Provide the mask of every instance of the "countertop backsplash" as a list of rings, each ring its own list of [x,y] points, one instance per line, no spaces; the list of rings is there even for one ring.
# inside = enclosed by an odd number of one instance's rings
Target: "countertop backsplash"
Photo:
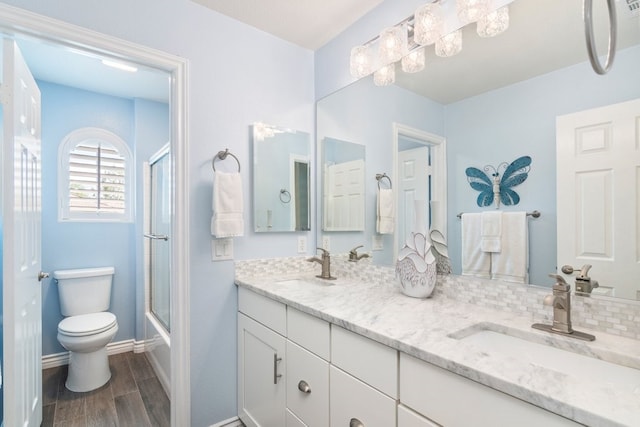
[[[551,293],[551,289],[534,286],[525,286],[493,280],[486,280],[464,276],[452,275],[440,275],[431,299],[446,298],[484,307],[516,314],[529,318],[531,322],[552,323],[552,308],[543,304],[543,298]],[[589,297],[572,295],[572,322],[574,329],[586,328],[592,331],[599,331],[614,335],[640,340],[640,302],[604,297]],[[316,263],[307,261],[309,256],[289,257],[235,261],[235,278],[271,276],[275,278],[300,277],[311,277],[320,272],[320,266]],[[331,265],[332,275],[342,279],[356,280],[388,286],[397,287],[398,283],[393,268],[374,265],[368,257],[356,262],[348,262],[348,254],[332,254]]]

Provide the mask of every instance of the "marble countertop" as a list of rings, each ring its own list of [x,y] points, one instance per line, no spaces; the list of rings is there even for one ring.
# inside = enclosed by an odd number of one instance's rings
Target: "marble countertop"
[[[408,354],[583,424],[591,426],[640,426],[640,341],[582,329],[597,336],[594,342],[586,342],[532,329],[530,319],[507,312],[496,311],[437,295],[428,299],[416,299],[405,296],[396,288],[349,279],[323,281],[311,275],[283,276],[237,277],[236,284],[374,340]],[[616,387],[606,379],[597,380],[590,376],[579,376],[565,371],[549,369],[499,352],[492,353],[456,338],[479,329],[488,329],[547,343],[579,353],[625,365],[638,370],[637,382],[632,374],[631,388]],[[303,284],[293,282],[288,279],[304,279],[309,283]]]

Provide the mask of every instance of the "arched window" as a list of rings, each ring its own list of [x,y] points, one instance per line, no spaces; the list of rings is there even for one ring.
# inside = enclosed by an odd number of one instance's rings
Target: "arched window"
[[[98,221],[129,222],[133,220],[133,196],[134,182],[131,150],[123,140],[111,132],[97,128],[82,128],[72,132],[64,138],[59,148],[58,157],[59,161],[58,176],[59,205],[58,216],[60,221]]]

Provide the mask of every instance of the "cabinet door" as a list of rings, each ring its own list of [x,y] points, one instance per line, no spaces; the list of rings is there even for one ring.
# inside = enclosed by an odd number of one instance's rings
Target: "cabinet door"
[[[335,427],[394,427],[396,423],[396,401],[339,369],[331,366],[330,371],[330,426]]]
[[[285,425],[285,360],[284,360],[286,341],[284,337],[249,318],[239,312],[238,317],[238,413],[241,420],[247,427],[268,427]]]

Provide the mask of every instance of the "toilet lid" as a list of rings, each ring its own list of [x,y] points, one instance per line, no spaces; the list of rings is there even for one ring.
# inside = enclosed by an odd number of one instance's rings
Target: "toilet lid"
[[[67,317],[60,322],[58,326],[58,332],[62,333],[69,336],[77,336],[97,334],[109,329],[116,324],[116,316],[109,312],[101,312],[95,313]]]

